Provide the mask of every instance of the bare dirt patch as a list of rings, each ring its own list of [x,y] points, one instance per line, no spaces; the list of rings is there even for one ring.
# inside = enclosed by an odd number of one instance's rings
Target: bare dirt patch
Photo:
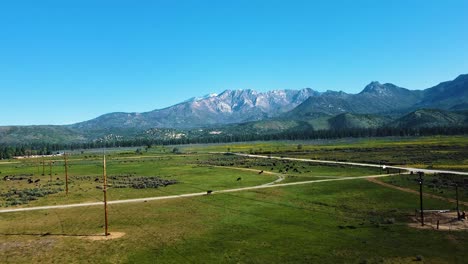
[[[109,232],[111,233],[107,236],[104,235],[104,233],[100,234],[93,235],[80,237],[80,238],[95,241],[99,241],[117,239],[122,237],[126,235],[125,234],[124,232]]]
[[[425,212],[424,215],[424,226],[421,225],[420,218],[416,216],[412,217],[412,223],[409,224],[410,227],[421,229],[425,229],[445,231],[463,231],[468,230],[468,220],[464,220],[460,221],[457,218],[457,212]]]
[[[421,229],[427,229],[445,231],[459,231],[468,230],[468,219],[462,220],[464,221],[459,221],[457,217],[457,212],[446,212],[443,211],[439,212],[424,212],[425,225],[423,227],[421,224],[421,220],[418,213],[418,215],[411,218],[412,222],[408,225],[411,227]],[[417,194],[420,195],[418,191],[386,183],[378,179],[374,178],[369,178],[366,180],[380,185],[386,187],[409,193]],[[456,200],[448,198],[426,193],[424,193],[423,196],[437,199],[442,200],[453,203],[456,203]],[[460,204],[468,205],[467,202],[460,201]]]

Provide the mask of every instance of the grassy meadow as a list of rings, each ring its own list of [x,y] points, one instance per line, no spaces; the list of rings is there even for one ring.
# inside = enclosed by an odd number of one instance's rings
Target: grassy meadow
[[[433,136],[431,137],[413,137],[361,138],[351,138],[331,140],[303,141],[254,142],[227,144],[199,145],[195,145],[183,147],[185,151],[206,152],[223,152],[227,151],[257,154],[285,156],[291,157],[369,163],[380,164],[380,163],[434,169],[468,171],[468,137],[464,136]]]
[[[343,181],[323,182],[156,201],[109,205],[110,233],[125,233],[121,238],[96,241],[89,239],[88,235],[103,234],[103,211],[101,206],[95,206],[7,213],[0,213],[0,262],[5,263],[259,263],[412,263],[419,261],[426,263],[464,263],[468,256],[468,231],[444,231],[416,229],[408,226],[419,205],[419,195],[384,187],[362,178]],[[111,185],[108,192],[109,200],[152,197],[254,186],[273,182],[280,177],[285,179],[280,183],[381,174],[380,169],[249,158],[213,153],[225,151],[326,159],[334,155],[338,160],[369,161],[374,154],[375,164],[384,159],[395,164],[416,164],[454,168],[466,162],[465,151],[468,141],[465,137],[433,137],[429,138],[387,139],[294,142],[262,142],[206,145],[154,146],[147,150],[107,150],[107,172]],[[95,151],[76,152],[69,157],[70,189],[67,197],[64,190],[64,164],[62,158],[54,158],[51,176],[47,161],[43,171],[41,159],[0,161],[0,176],[20,179],[0,180],[0,193],[4,194],[12,190],[39,189],[56,189],[56,193],[45,195],[23,204],[8,205],[8,197],[1,196],[1,209],[102,201],[102,190],[96,187],[102,184],[102,157]],[[111,179],[138,179],[146,177],[178,182],[156,188],[116,188]],[[446,180],[427,175],[427,184],[433,183],[434,192],[448,197],[453,195],[450,183],[462,178]],[[414,189],[418,187],[409,175],[397,175],[380,179],[394,185]],[[425,207],[453,209],[454,203],[425,197]],[[413,160],[399,152],[402,148],[414,154]],[[428,149],[435,151],[439,146],[441,153],[431,155]],[[461,199],[468,203],[466,194],[462,194]],[[464,186],[459,193],[467,192]],[[422,158],[416,153],[425,153]]]

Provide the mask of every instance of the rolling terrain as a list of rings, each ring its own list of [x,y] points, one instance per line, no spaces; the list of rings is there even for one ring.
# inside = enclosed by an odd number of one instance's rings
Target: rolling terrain
[[[103,192],[98,186],[102,185],[102,156],[90,150],[71,153],[68,162],[70,179],[68,196],[64,189],[66,172],[63,157],[51,157],[53,177],[41,173],[41,166],[35,158],[0,163],[0,171],[10,180],[3,180],[0,186],[0,259],[6,263],[48,263],[55,262],[78,263],[183,263],[265,263],[409,263],[422,260],[426,263],[463,263],[467,256],[466,230],[455,230],[454,218],[441,221],[441,226],[449,225],[450,230],[436,230],[434,226],[437,219],[429,212],[425,213],[427,226],[423,229],[414,215],[419,202],[417,175],[403,174],[405,169],[426,171],[424,186],[424,206],[428,209],[450,209],[453,216],[456,206],[453,183],[463,184],[466,173],[450,174],[428,174],[441,170],[455,170],[461,164],[466,164],[467,137],[420,137],[407,139],[356,139],[352,140],[295,142],[285,141],[225,144],[179,145],[181,153],[174,155],[167,146],[154,147],[143,153],[134,150],[108,149],[108,206],[109,236],[104,236]],[[404,170],[385,173],[375,157],[384,158]],[[459,186],[460,210],[467,210],[467,184]],[[173,184],[153,186],[148,184],[155,180],[159,183],[170,182]],[[143,178],[148,180],[144,186],[138,184]],[[227,149],[240,154],[222,153]],[[329,160],[330,155],[343,161]],[[355,164],[368,160],[371,164]],[[29,179],[41,181],[31,184]],[[214,190],[208,196],[207,190]]]
[[[411,90],[388,83],[371,82],[358,94],[330,91],[321,93],[308,88],[300,90],[278,90],[266,92],[259,92],[252,90],[227,90],[219,94],[212,94],[199,98],[193,98],[170,107],[143,113],[109,113],[88,121],[62,126],[18,126],[0,127],[0,143],[6,144],[39,143],[75,143],[97,141],[115,141],[133,139],[150,139],[167,140],[185,138],[195,138],[212,137],[218,135],[251,135],[287,133],[301,133],[305,131],[390,128],[413,129],[437,127],[466,127],[468,123],[468,74],[464,74],[451,81],[443,82],[433,87],[423,90]]]
[[[143,113],[113,113],[104,115],[92,120],[71,125],[70,127],[77,130],[88,129],[125,128],[139,128],[143,129],[156,127],[161,128],[191,128],[222,124],[237,123],[263,119],[276,116],[289,111],[303,102],[308,98],[312,96],[318,96],[319,93],[308,88],[300,90],[276,90],[263,93],[252,90],[227,90],[219,94],[213,94],[205,96],[201,98],[192,98],[186,101],[167,108]]]

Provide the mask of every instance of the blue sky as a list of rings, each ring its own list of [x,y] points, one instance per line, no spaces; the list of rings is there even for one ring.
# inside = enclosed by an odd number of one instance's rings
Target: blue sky
[[[389,1],[354,0],[328,1],[255,1],[205,1],[201,0],[129,1],[80,0],[58,1],[17,1],[0,2],[0,88],[2,100],[0,125],[67,124],[90,119],[109,112],[142,112],[166,107],[191,97],[220,92],[227,89],[254,89],[260,91],[279,89],[298,89],[309,87],[319,91],[336,90],[357,93],[370,81],[390,82],[411,89],[423,89],[468,72],[468,1],[395,0]]]

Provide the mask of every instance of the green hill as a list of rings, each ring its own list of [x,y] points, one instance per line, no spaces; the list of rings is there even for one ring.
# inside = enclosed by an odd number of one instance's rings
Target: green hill
[[[376,128],[384,126],[392,120],[387,117],[376,115],[365,114],[361,114],[343,113],[345,114],[340,114],[329,119],[328,121],[330,129],[341,130],[345,129],[362,128]]]
[[[88,141],[88,137],[85,135],[72,130],[64,126],[57,126],[45,125],[43,126],[10,126],[0,127],[0,143],[7,144],[34,143],[61,143],[80,142],[84,142]]]
[[[422,109],[410,113],[398,119],[391,123],[391,126],[395,127],[410,128],[430,127],[451,126],[468,126],[468,112],[452,112],[436,109]]]

